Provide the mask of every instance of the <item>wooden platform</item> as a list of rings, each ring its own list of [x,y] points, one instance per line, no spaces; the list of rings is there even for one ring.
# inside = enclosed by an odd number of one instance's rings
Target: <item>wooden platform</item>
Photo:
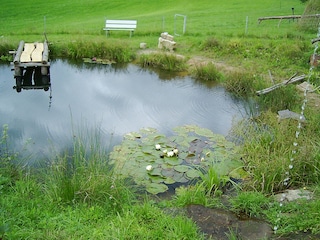
[[[32,43],[26,43],[22,40],[19,45],[18,49],[15,53],[14,64],[16,66],[24,67],[41,66],[48,66],[51,64],[48,62],[49,54],[48,45],[46,41],[43,43],[38,42]]]
[[[42,62],[42,56],[44,48],[43,43],[25,43],[24,45],[24,49],[20,57],[20,62],[24,63],[27,62]]]

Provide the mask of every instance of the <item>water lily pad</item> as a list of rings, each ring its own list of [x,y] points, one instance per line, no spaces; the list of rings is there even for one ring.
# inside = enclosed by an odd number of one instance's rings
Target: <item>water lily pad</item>
[[[188,170],[191,168],[185,165],[178,165],[174,167],[174,169],[175,171],[183,173],[188,171]]]
[[[157,194],[165,192],[168,190],[168,186],[162,183],[151,183],[147,185],[146,189],[149,193],[157,195],[155,194]]]
[[[150,175],[155,176],[162,176],[162,172],[161,174],[162,169],[160,168],[155,168],[147,173]]]
[[[167,177],[172,177],[173,176],[175,172],[173,168],[169,169],[164,169],[161,171],[162,175],[162,176]]]
[[[158,176],[150,176],[150,180],[154,183],[160,183],[164,182],[165,178],[161,177],[163,176],[156,175]]]
[[[224,136],[214,133],[207,129],[201,128],[194,125],[186,125],[174,129],[175,135],[168,137],[158,133],[154,128],[145,128],[140,131],[126,134],[121,145],[115,146],[113,150],[110,154],[110,164],[114,165],[115,173],[124,177],[132,177],[137,184],[146,188],[149,192],[153,193],[166,191],[163,185],[176,183],[186,183],[191,180],[199,177],[199,171],[193,167],[198,166],[204,169],[207,169],[213,166],[217,173],[221,176],[231,175],[236,176],[244,174],[240,170],[243,164],[240,160],[237,147],[232,143],[227,141]],[[163,152],[164,150],[171,151],[176,148],[179,152],[170,158]],[[145,169],[147,165],[152,165],[152,170]],[[150,185],[152,184],[162,184],[162,190],[160,190],[158,185]],[[159,143],[160,149],[155,148]]]
[[[175,180],[171,177],[167,177],[164,181],[165,184],[174,184],[175,182]]]
[[[186,177],[190,179],[192,179],[200,177],[200,175],[199,170],[193,169],[189,169],[186,173]]]
[[[165,157],[164,159],[165,163],[172,165],[180,165],[183,161],[182,159],[175,157]]]

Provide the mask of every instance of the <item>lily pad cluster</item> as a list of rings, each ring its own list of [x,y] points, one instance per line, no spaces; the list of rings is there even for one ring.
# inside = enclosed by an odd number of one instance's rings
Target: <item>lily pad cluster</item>
[[[125,135],[121,145],[116,145],[110,155],[110,164],[114,165],[115,172],[125,178],[130,177],[139,185],[144,186],[149,193],[156,194],[164,192],[168,190],[168,186],[175,183],[187,183],[200,177],[200,171],[204,171],[210,167],[214,167],[217,173],[222,176],[232,176],[237,177],[238,173],[237,170],[241,168],[242,164],[238,150],[234,143],[226,140],[224,136],[214,133],[208,129],[202,128],[193,125],[179,126],[173,130],[175,134],[168,137],[156,131],[158,130],[151,128],[146,128],[142,129],[138,132],[132,132]]]

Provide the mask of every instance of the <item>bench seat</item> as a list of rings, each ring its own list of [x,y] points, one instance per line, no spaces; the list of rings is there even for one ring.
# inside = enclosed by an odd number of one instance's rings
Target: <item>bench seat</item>
[[[102,29],[106,31],[106,35],[108,36],[108,32],[111,30],[125,30],[130,31],[130,37],[132,36],[132,32],[133,33],[137,26],[137,21],[135,20],[106,20],[105,25],[106,26]]]

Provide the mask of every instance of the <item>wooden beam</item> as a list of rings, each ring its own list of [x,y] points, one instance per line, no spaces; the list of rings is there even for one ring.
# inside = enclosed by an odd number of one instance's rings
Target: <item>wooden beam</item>
[[[18,64],[20,62],[20,58],[23,51],[24,45],[24,41],[20,41],[18,48],[15,54],[14,61],[13,60],[14,64]]]
[[[287,19],[294,19],[301,18],[301,15],[291,15],[287,16],[278,16],[262,17],[258,18],[259,25],[261,21],[265,20],[269,20],[280,19],[278,20]]]
[[[320,36],[319,38],[314,39],[313,38],[311,42],[312,42],[313,45],[314,43],[320,41]]]
[[[43,64],[47,64],[48,62],[49,56],[49,52],[48,43],[46,40],[43,45],[43,48],[42,61]]]
[[[262,90],[256,91],[256,93],[258,96],[261,95],[266,94],[274,90],[286,85],[300,81],[304,80],[306,76],[307,75],[300,75],[302,76],[292,77],[291,78],[280,83],[274,85],[270,87],[266,88]]]
[[[294,15],[282,16],[278,16],[262,17],[258,18],[258,23],[260,24],[261,21],[265,20],[269,20],[280,19],[278,20],[287,19],[292,19],[305,18],[320,17],[320,14],[314,14],[310,15]]]

